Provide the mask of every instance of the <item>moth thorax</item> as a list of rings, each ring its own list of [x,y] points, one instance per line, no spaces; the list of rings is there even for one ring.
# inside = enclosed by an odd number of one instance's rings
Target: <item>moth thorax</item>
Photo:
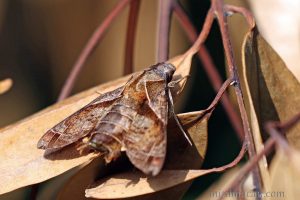
[[[174,73],[176,69],[172,64],[168,63],[163,63],[157,66],[157,70],[161,71],[159,72],[162,73],[165,78],[166,78],[167,82],[170,82],[172,79]]]

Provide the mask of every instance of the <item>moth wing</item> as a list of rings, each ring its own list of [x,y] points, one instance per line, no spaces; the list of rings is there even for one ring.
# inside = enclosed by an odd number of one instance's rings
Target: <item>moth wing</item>
[[[136,167],[142,171],[147,174],[151,174],[154,176],[160,172],[165,160],[166,152],[166,133],[168,113],[168,101],[165,89],[162,84],[162,81],[150,81],[145,83],[145,91],[148,97],[148,106],[144,106],[139,112],[134,119],[127,134],[124,134],[124,144],[126,149],[126,153],[130,160]]]
[[[109,107],[113,102],[121,96],[124,87],[120,87],[110,92],[108,92],[100,96],[87,105],[64,120],[59,123],[51,129],[46,132],[41,138],[38,142],[37,147],[43,149],[54,149],[61,148],[77,141],[88,134],[94,129],[98,122]]]
[[[161,121],[165,124],[167,124],[168,116],[168,101],[166,91],[166,86],[167,88],[166,81],[163,79],[159,79],[161,80],[151,81],[147,81],[145,84],[145,90],[147,95],[148,103],[149,106]]]

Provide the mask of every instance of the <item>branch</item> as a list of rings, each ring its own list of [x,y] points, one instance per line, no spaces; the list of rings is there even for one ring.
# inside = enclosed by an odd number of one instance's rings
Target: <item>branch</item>
[[[135,39],[137,24],[138,20],[138,16],[140,5],[140,0],[133,0],[130,5],[129,17],[128,21],[127,30],[126,42],[125,53],[125,62],[124,66],[123,75],[127,75],[128,74],[133,73],[133,65],[134,49]]]
[[[86,62],[87,58],[90,56],[97,45],[103,37],[104,34],[107,29],[112,22],[125,7],[131,0],[120,0],[118,4],[116,5],[105,19],[97,28],[93,34],[88,41],[75,63],[62,89],[58,98],[58,102],[64,99],[68,96],[69,96],[76,80],[77,80],[79,74],[83,67]]]
[[[279,146],[289,154],[290,154],[290,148],[288,143],[284,137],[281,135],[285,135],[283,133],[287,131],[300,121],[300,112],[286,122],[285,123],[275,122],[271,121],[266,123],[265,126],[265,130],[270,134],[272,138],[274,138]]]
[[[237,176],[222,193],[223,194],[228,194],[232,189],[237,187],[245,178],[256,166],[260,160],[264,155],[268,155],[274,147],[275,142],[276,143],[288,154],[286,155],[290,155],[290,148],[286,141],[282,135],[285,133],[281,132],[281,131],[286,131],[300,121],[300,113],[299,113],[285,123],[273,122],[267,122],[265,125],[265,130],[272,136],[267,141],[264,146],[264,149],[262,150],[256,155],[249,160],[242,168],[239,172]],[[219,198],[222,199],[223,195]],[[280,131],[277,129],[280,129]]]
[[[245,135],[245,139],[247,144],[248,150],[248,154],[250,158],[255,156],[256,154],[254,143],[247,115],[243,99],[243,95],[241,89],[239,77],[236,65],[234,59],[233,51],[229,37],[228,27],[227,24],[227,20],[224,16],[224,9],[223,0],[211,0],[213,10],[217,18],[221,33],[224,48],[227,62],[229,69],[230,75],[233,76],[236,83],[234,88],[242,120]],[[257,165],[253,171],[253,179],[255,187],[259,190],[263,189],[261,185],[262,184],[261,177]]]
[[[206,72],[214,89],[216,92],[221,88],[222,84],[222,79],[217,70],[210,55],[205,46],[206,45],[202,45],[198,52],[198,56],[201,61]],[[241,123],[240,118],[234,108],[229,99],[228,95],[225,92],[222,98],[221,102],[232,125],[239,137],[241,141],[243,140],[244,136],[243,128]],[[196,30],[189,19],[187,15],[181,6],[176,2],[174,5],[174,9],[175,15],[186,33],[190,41],[194,43],[197,38],[197,35]]]
[[[219,199],[223,199],[224,196],[223,195],[227,194],[239,185],[247,176],[252,170],[256,168],[257,165],[260,160],[264,155],[268,155],[271,151],[274,146],[275,142],[275,140],[274,138],[270,138],[265,144],[264,149],[262,150],[256,155],[249,160],[242,168],[239,172],[238,174],[232,182],[227,187],[221,194],[222,194]]]
[[[247,22],[251,29],[252,28],[255,26],[255,22],[254,17],[250,11],[243,7],[241,7],[230,5],[225,5],[224,8],[225,8],[225,12],[229,12],[238,13],[240,14],[245,18]]]
[[[232,78],[228,78],[223,84],[219,90],[216,96],[209,107],[205,110],[209,111],[213,110],[216,106],[222,97],[225,93],[226,89],[233,83],[234,83]]]
[[[169,50],[169,38],[170,24],[173,1],[175,0],[160,0],[159,3],[159,10],[158,27],[157,42],[158,40],[157,49],[157,62],[163,62],[167,60],[168,60]]]

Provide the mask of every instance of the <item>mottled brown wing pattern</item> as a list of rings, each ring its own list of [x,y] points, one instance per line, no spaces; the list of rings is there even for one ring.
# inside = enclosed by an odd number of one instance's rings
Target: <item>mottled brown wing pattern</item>
[[[77,141],[91,132],[95,127],[103,114],[108,110],[110,106],[116,99],[120,98],[124,87],[120,87],[110,92],[101,95],[90,103],[61,122],[45,133],[39,141],[36,147],[43,149],[54,149],[61,148]]]
[[[83,137],[88,136],[89,140],[89,146],[104,153],[107,162],[117,158],[120,154],[121,148],[124,147],[131,162],[139,169],[147,174],[157,175],[160,171],[163,165],[166,154],[166,129],[168,117],[168,107],[167,84],[172,78],[175,68],[170,64],[163,63],[151,67],[140,73],[135,73],[124,86],[113,91],[102,95],[83,108],[61,122],[44,134],[38,143],[38,148],[49,149],[55,149],[60,148],[77,141]]]
[[[129,130],[128,134],[124,134],[123,140],[126,149],[126,153],[130,160],[135,166],[146,174],[157,175],[160,171],[163,165],[165,159],[166,153],[166,147],[167,143],[166,138],[166,130],[168,115],[168,100],[166,94],[166,80],[161,79],[159,80],[149,80],[144,82],[144,91],[147,97],[146,101],[147,103],[142,106],[137,114],[133,120]]]
[[[167,124],[168,116],[168,99],[166,93],[166,86],[167,88],[166,81],[162,79],[161,80],[151,81],[147,81],[145,85],[145,90],[147,95],[148,101],[148,103],[150,107],[161,121],[165,124]]]

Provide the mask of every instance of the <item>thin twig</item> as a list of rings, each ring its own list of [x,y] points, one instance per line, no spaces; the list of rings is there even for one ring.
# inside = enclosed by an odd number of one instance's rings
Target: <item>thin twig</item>
[[[198,37],[195,42],[194,42],[192,46],[186,53],[187,55],[193,52],[195,53],[199,51],[199,50],[206,40],[210,32],[211,28],[213,22],[215,17],[212,9],[209,9],[206,15],[206,17],[200,33]]]
[[[234,179],[227,187],[222,194],[226,194],[239,185],[245,178],[257,165],[260,160],[264,155],[266,156],[271,152],[273,148],[275,143],[277,143],[289,156],[290,150],[290,148],[288,144],[283,137],[284,133],[282,131],[281,133],[276,129],[284,130],[286,131],[300,121],[300,113],[298,113],[298,114],[291,118],[291,119],[284,123],[276,122],[267,122],[265,125],[265,130],[270,134],[271,138],[268,139],[264,145],[264,149],[262,150],[256,155],[249,160],[241,169],[238,174]],[[223,196],[219,198],[222,199]]]
[[[289,154],[290,152],[290,148],[288,143],[284,137],[282,135],[295,125],[297,123],[300,121],[300,113],[297,114],[289,120],[284,123],[270,121],[265,124],[265,130],[275,139],[277,143],[285,152]]]
[[[158,27],[157,42],[158,40],[157,49],[157,62],[163,62],[167,60],[168,59],[169,51],[169,36],[170,26],[171,16],[172,10],[173,0],[160,0],[159,3],[159,10]]]
[[[282,135],[282,134],[279,133],[277,124],[279,123],[277,122],[267,122],[265,125],[265,131],[266,129],[267,133],[269,133],[271,137],[275,139],[276,143],[283,149],[287,152],[289,152],[289,145],[287,141],[286,141]]]
[[[246,143],[244,142],[240,151],[237,157],[231,162],[227,164],[220,167],[217,167],[209,169],[210,170],[214,172],[222,172],[237,165],[241,160],[244,156],[246,151],[247,151]]]
[[[69,75],[62,89],[58,98],[58,102],[69,96],[76,80],[85,63],[87,59],[91,54],[99,42],[102,38],[105,32],[109,26],[112,22],[119,14],[131,0],[120,0],[118,4],[113,8],[103,22],[97,27],[95,31],[86,44],[75,63],[75,64],[72,68],[72,70]]]
[[[225,12],[229,12],[238,13],[242,15],[243,15],[247,22],[250,27],[250,28],[254,28],[255,24],[255,22],[254,17],[250,11],[243,7],[241,7],[230,5],[225,5],[224,8],[225,8]]]
[[[212,172],[222,172],[237,165],[241,160],[244,156],[246,151],[247,151],[246,143],[244,141],[241,149],[238,155],[233,161],[228,164],[224,165],[223,166],[209,169],[208,170]]]
[[[284,132],[291,128],[293,126],[300,121],[300,112],[297,114],[289,120],[287,122],[280,124],[278,124],[278,126],[281,130],[282,131]]]
[[[210,111],[214,109],[222,97],[225,93],[226,90],[230,85],[231,84],[233,83],[233,78],[228,78],[223,84],[219,90],[216,96],[210,105],[206,110],[206,111]]]
[[[213,9],[217,18],[221,33],[223,45],[230,74],[233,76],[236,83],[234,87],[241,116],[244,130],[245,134],[245,139],[247,144],[248,150],[248,154],[250,158],[255,156],[256,154],[254,143],[247,115],[243,99],[238,72],[237,67],[234,60],[233,49],[230,42],[228,29],[227,20],[225,16],[224,9],[223,0],[211,0],[212,6]],[[257,165],[253,170],[253,181],[256,188],[260,193],[262,189],[262,181],[261,176],[258,169]]]
[[[207,74],[213,87],[216,92],[219,90],[222,85],[222,79],[217,70],[210,55],[205,46],[206,45],[202,45],[198,51],[198,55],[203,65],[203,67]],[[234,108],[234,107],[230,101],[228,96],[225,92],[222,98],[221,102],[232,125],[240,139],[242,142],[244,135],[243,129],[240,118]],[[190,41],[194,43],[197,38],[197,35],[196,30],[189,19],[187,15],[181,6],[176,2],[174,5],[174,13],[183,29],[184,29]]]
[[[221,194],[222,194],[219,199],[223,199],[224,195],[228,194],[231,191],[239,185],[242,181],[246,179],[248,174],[255,168],[260,160],[264,155],[268,155],[271,151],[272,150],[275,143],[275,139],[273,138],[269,138],[271,139],[268,139],[264,146],[264,149],[262,150],[248,161],[239,171],[239,172],[232,182],[226,187]]]
[[[123,75],[126,75],[134,72],[133,67],[134,49],[135,39],[137,24],[138,20],[138,16],[140,5],[140,0],[133,0],[130,4],[130,8],[128,21],[127,30],[126,42],[125,51],[125,61],[124,66]]]

